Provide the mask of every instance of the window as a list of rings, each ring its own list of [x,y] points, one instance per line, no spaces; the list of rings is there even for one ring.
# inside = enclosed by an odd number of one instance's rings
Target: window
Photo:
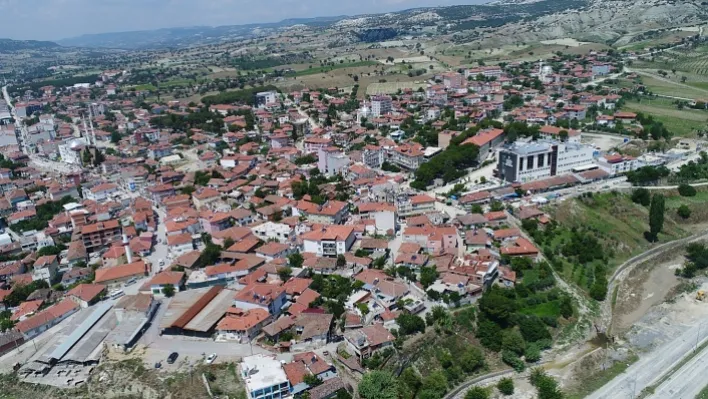
[[[540,154],[542,155],[538,155],[537,167],[538,166],[540,168],[544,166],[544,158],[545,154]]]
[[[529,156],[527,159],[527,169],[529,170],[533,169],[533,156]]]

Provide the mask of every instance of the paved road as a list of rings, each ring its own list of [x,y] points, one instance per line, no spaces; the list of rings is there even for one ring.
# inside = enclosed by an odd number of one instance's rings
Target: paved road
[[[157,240],[152,253],[147,258],[152,266],[151,274],[155,274],[159,273],[161,267],[165,267],[169,266],[171,262],[167,244],[166,243],[166,233],[165,224],[166,216],[165,212],[158,208],[153,207],[153,210],[158,214],[157,233]],[[164,265],[160,267],[160,261],[164,261]]]
[[[653,395],[649,396],[649,399],[662,399],[666,398],[681,399],[694,399],[708,383],[705,376],[708,372],[708,348],[697,355],[669,377],[670,378],[658,387]]]
[[[623,373],[585,399],[629,399],[634,398],[645,388],[654,384],[681,361],[684,357],[708,339],[708,326],[695,325],[689,328],[673,340],[657,348],[632,365]],[[705,378],[700,378],[695,384],[705,385]],[[676,396],[662,396],[662,398],[676,398]]]

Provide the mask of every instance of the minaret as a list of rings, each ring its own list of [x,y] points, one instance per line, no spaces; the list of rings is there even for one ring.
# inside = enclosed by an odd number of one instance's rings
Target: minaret
[[[89,123],[91,131],[91,137],[89,141],[89,145],[92,138],[93,141],[93,145],[96,146],[97,144],[95,133],[92,121],[93,117],[91,104],[90,106],[89,104],[89,116],[90,114]]]
[[[123,234],[123,244],[125,252],[126,258],[126,260],[128,264],[132,263],[133,260],[128,238],[126,234]]]

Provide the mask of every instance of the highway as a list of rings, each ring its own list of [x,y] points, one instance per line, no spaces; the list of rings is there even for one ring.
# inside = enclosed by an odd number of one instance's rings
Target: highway
[[[662,399],[666,398],[681,399],[694,399],[708,383],[705,377],[708,370],[708,349],[705,349],[694,357],[672,375],[653,392],[655,393],[647,398],[652,399]],[[708,326],[703,327],[708,329]]]
[[[585,399],[633,399],[644,389],[656,383],[683,359],[695,349],[708,339],[708,326],[699,325],[691,327],[671,341],[653,350],[631,366],[624,372]],[[690,384],[702,385],[697,390],[702,389],[706,382],[705,378],[699,378]],[[698,358],[708,360],[708,353],[703,353]],[[670,395],[668,396],[656,396],[663,398],[679,398],[679,396]],[[665,384],[669,385],[668,389],[672,389],[671,379]],[[672,384],[677,386],[682,383],[677,381]],[[684,373],[694,373],[689,370],[685,370]],[[705,368],[704,363],[697,363]],[[694,391],[689,386],[687,390]]]

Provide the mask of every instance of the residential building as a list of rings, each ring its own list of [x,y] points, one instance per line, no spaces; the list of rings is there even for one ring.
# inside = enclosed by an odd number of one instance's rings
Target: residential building
[[[32,281],[44,280],[51,286],[56,278],[58,274],[59,264],[57,255],[46,255],[37,259],[34,264],[33,268]]]
[[[242,290],[238,292],[234,298],[233,306],[242,309],[247,310],[259,308],[267,311],[272,315],[279,315],[286,302],[286,290],[273,284],[254,283],[247,286]]]
[[[268,241],[275,240],[281,243],[290,243],[294,238],[294,229],[286,224],[268,221],[259,225],[252,227],[253,234],[259,239],[266,242]]]
[[[346,173],[348,169],[350,161],[349,157],[340,149],[336,147],[318,148],[318,168],[321,173],[327,176],[331,176]]]
[[[334,257],[345,254],[351,247],[356,239],[353,226],[346,225],[338,226],[331,225],[329,226],[323,226],[321,229],[308,232],[302,235],[303,247],[304,252],[310,252],[320,256]]]
[[[488,156],[493,153],[493,150],[504,141],[504,131],[501,129],[491,128],[489,129],[481,130],[475,135],[465,140],[461,145],[470,144],[476,145],[479,149],[477,160],[478,164],[487,159]]]
[[[118,220],[113,219],[91,224],[87,224],[80,227],[81,237],[87,253],[92,253],[100,251],[102,249],[109,247],[111,243],[120,240],[122,230]]]
[[[389,331],[379,324],[374,324],[360,329],[352,330],[346,332],[345,337],[347,348],[357,356],[360,361],[368,358],[379,351],[392,346],[395,338]]]
[[[425,194],[421,194],[410,197],[402,197],[397,200],[396,205],[399,217],[404,218],[423,214],[435,211],[435,199]]]
[[[260,354],[243,358],[240,365],[241,371],[241,377],[244,381],[248,398],[253,399],[283,399],[291,397],[290,392],[290,384],[286,374],[282,367],[281,363],[276,359],[275,355],[266,355]]]
[[[373,117],[379,117],[388,114],[392,111],[392,97],[385,95],[376,95],[371,98],[371,113]]]

